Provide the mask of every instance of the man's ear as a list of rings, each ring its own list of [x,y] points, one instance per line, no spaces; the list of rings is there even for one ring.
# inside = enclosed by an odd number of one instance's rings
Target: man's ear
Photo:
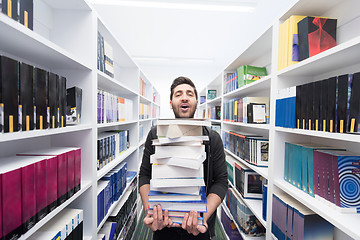
[[[172,107],[172,101],[170,99],[170,109],[174,109]]]

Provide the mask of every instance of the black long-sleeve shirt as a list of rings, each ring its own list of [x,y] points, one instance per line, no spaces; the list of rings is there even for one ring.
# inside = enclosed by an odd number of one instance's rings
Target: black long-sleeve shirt
[[[206,154],[207,155],[206,159],[203,163],[204,167],[204,178],[206,187],[206,191],[207,195],[213,193],[219,196],[222,201],[225,196],[228,188],[227,179],[228,179],[225,159],[225,155],[223,146],[221,138],[217,132],[206,127],[203,127],[203,135],[209,136],[209,142],[205,144]],[[139,188],[145,184],[150,184],[151,175],[151,171],[150,156],[155,153],[155,148],[152,144],[152,140],[157,138],[157,130],[156,126],[152,127],[146,139],[144,152],[140,169],[139,178]],[[207,221],[209,227],[210,235],[213,236],[215,223],[216,210]]]

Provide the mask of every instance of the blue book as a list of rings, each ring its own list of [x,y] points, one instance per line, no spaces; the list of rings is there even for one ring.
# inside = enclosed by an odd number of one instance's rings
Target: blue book
[[[126,176],[126,180],[127,182],[131,182],[133,180],[137,173],[136,171],[127,171]]]
[[[205,192],[205,186],[201,187],[198,195],[187,194],[173,193],[169,193],[158,191],[150,191],[148,195],[149,195],[149,202],[168,202],[179,201],[186,202],[197,201],[201,201],[201,197],[203,193],[204,192]]]

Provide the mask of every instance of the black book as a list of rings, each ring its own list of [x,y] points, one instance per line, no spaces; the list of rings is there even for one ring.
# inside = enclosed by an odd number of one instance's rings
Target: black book
[[[296,125],[297,129],[302,129],[301,112],[301,91],[302,85],[298,85],[300,86],[296,86]]]
[[[350,79],[351,83],[351,94],[349,104],[349,109],[348,124],[347,131],[350,132],[358,132],[359,121],[360,105],[360,72],[356,73],[354,73]]]
[[[58,75],[55,74],[50,72],[49,74],[48,93],[48,103],[50,110],[50,128],[57,128],[58,126],[58,116],[57,118],[58,102],[59,102],[57,97],[58,87],[58,79],[59,79]]]
[[[254,103],[249,103],[247,106],[247,115],[248,123],[266,123],[266,104]]]
[[[29,65],[25,63],[21,63],[20,66],[20,85],[19,83],[20,89],[20,94],[19,99],[20,103],[18,104],[22,106],[22,131],[26,131],[33,130],[34,128],[34,106],[33,83],[33,66]]]
[[[2,87],[1,86],[2,94],[2,101],[4,109],[3,108],[4,114],[4,132],[14,132],[19,130],[19,104],[18,100],[19,88],[19,62],[13,59],[3,56],[1,56],[1,67],[0,74],[1,72],[0,80]]]
[[[33,0],[20,0],[20,23],[32,30],[33,30]]]
[[[328,94],[328,89],[329,83],[327,79],[326,80],[322,80],[320,84],[321,85],[320,92],[320,116],[319,127],[320,131],[327,131],[327,114],[328,108],[327,110]]]
[[[313,95],[314,95],[313,91],[314,83],[310,82],[312,83],[305,84],[307,85],[306,90],[307,88],[306,97],[306,124],[305,129],[309,130],[313,130]]]
[[[18,21],[18,0],[2,0],[2,12],[11,18],[17,21]]]
[[[66,109],[67,105],[66,100],[67,102],[66,95],[66,78],[64,77],[59,77],[58,87],[59,87],[58,91],[59,95],[59,127],[66,127]]]
[[[336,87],[337,79],[336,77],[332,77],[328,79],[328,99],[327,118],[327,131],[330,132],[335,132],[336,128]]]
[[[36,129],[47,129],[48,127],[48,108],[47,110],[48,104],[47,100],[48,98],[48,75],[46,71],[42,69],[36,68],[34,70],[34,91],[36,111]]]
[[[301,104],[300,102],[301,110],[301,124],[300,122],[301,129],[309,129],[305,126],[307,126],[306,119],[307,121],[307,112],[306,114],[307,108],[307,98],[308,86],[309,85],[305,84],[301,86],[300,98]]]
[[[348,93],[349,87],[348,89],[349,80],[348,82],[349,76],[347,73],[346,75],[342,75],[337,77],[337,85],[336,94],[337,92],[336,100],[337,98],[336,104],[337,102],[336,111],[336,132],[342,133],[346,132],[347,120],[347,113],[348,97]]]
[[[314,82],[313,87],[313,130],[319,131],[320,129],[320,101],[321,95],[318,93],[321,93],[321,81],[316,81],[318,82]]]
[[[215,115],[215,119],[220,120],[221,112],[221,106],[215,106],[215,112],[216,110]]]
[[[81,119],[81,115],[82,97],[82,89],[77,87],[74,87],[67,89],[67,120],[66,118],[67,124],[76,124],[80,123]]]

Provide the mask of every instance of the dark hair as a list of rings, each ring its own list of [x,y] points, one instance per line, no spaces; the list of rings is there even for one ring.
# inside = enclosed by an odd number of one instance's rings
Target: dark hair
[[[192,87],[193,87],[195,93],[196,99],[197,101],[198,97],[198,96],[196,88],[194,84],[191,79],[190,79],[186,77],[181,76],[177,78],[173,81],[173,82],[171,86],[170,100],[172,100],[174,89],[179,85],[183,84],[187,84],[191,86]]]

